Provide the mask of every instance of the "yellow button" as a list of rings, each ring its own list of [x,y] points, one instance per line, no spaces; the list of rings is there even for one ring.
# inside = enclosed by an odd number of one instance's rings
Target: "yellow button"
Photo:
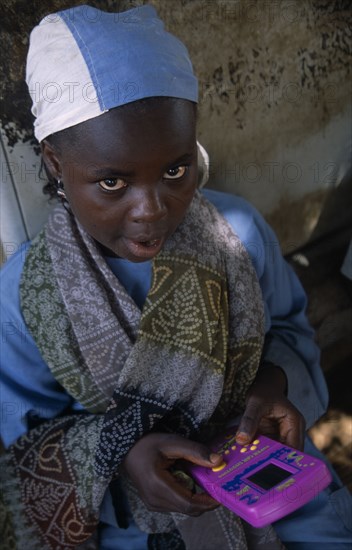
[[[225,450],[224,454],[226,455],[230,454],[230,451],[229,450]]]
[[[237,447],[235,445],[231,447],[232,450],[236,450]]]
[[[221,470],[227,465],[226,462],[222,462],[219,466],[213,467],[212,470],[213,472],[217,472]]]
[[[253,441],[252,444],[257,445],[260,443],[259,439],[257,439]]]
[[[257,448],[257,446],[256,445],[252,445],[250,448],[250,450],[256,450]]]
[[[242,453],[247,452],[248,448],[244,447],[239,451]]]

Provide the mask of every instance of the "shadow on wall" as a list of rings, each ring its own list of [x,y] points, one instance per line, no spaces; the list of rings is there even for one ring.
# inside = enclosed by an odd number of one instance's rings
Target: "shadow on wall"
[[[325,235],[329,235],[329,229],[352,227],[352,169],[350,168],[341,181],[341,183],[337,186],[328,190],[323,205],[319,218],[316,225],[311,234],[310,241],[313,241]]]
[[[267,215],[266,218],[270,225],[276,229],[283,250],[286,256],[301,248],[323,238],[328,239],[337,231],[343,231],[352,228],[352,170],[350,169],[343,177],[340,183],[307,194],[297,200],[281,199],[273,212]]]
[[[351,338],[352,316],[352,281],[341,272],[352,237],[352,222],[351,218],[352,210],[352,170],[350,170],[338,188],[331,190],[323,204],[322,210],[309,242],[298,250],[286,256],[295,270],[308,296],[308,306],[307,313],[310,321],[316,332],[317,342],[322,352],[321,359],[321,365],[327,376],[334,402],[348,408],[344,411],[352,412],[350,390],[346,393],[346,386],[341,394],[340,404],[335,388],[344,387],[346,375],[338,375],[350,367],[352,356],[352,342]],[[337,215],[338,219],[334,228],[330,220]]]

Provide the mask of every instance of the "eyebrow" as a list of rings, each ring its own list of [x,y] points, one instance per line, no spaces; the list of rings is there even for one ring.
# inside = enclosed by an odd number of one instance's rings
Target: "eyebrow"
[[[94,165],[89,168],[90,175],[94,178],[102,178],[107,177],[111,178],[115,176],[129,177],[133,176],[133,170],[116,169],[116,167],[108,166],[100,167],[95,168]],[[177,159],[172,162],[168,163],[166,167],[171,167],[176,166],[189,161],[193,158],[194,153],[187,153],[177,158]]]
[[[133,175],[133,171],[132,171],[117,169],[114,167],[105,166],[100,168],[96,168],[90,167],[89,172],[90,176],[94,177],[95,178],[110,178],[120,176],[128,177]]]

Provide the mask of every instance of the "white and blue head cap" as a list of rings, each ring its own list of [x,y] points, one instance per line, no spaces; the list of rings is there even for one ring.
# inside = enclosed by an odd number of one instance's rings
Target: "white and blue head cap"
[[[113,108],[148,97],[167,96],[198,102],[198,85],[186,47],[173,35],[165,31],[163,23],[152,6],[147,5],[118,13],[107,13],[85,4],[46,16],[32,31],[27,61],[26,80],[33,103],[32,110],[35,117],[34,128],[35,135],[39,141],[52,134],[103,114]]]

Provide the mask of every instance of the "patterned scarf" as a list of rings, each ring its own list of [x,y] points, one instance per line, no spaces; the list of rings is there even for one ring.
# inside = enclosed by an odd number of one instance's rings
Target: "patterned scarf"
[[[120,474],[119,467],[127,453],[138,439],[150,431],[172,432],[201,441],[211,438],[225,423],[243,410],[246,394],[259,366],[264,336],[261,292],[251,262],[242,244],[229,225],[210,203],[197,193],[182,223],[153,262],[153,280],[142,313],[109,268],[95,243],[70,213],[60,206],[54,210],[46,227],[34,241],[26,259],[21,285],[21,305],[24,318],[45,361],[56,379],[73,398],[83,405],[87,413],[60,417],[40,424],[12,445],[2,460],[5,464],[3,514],[1,520],[8,532],[9,548],[39,549],[94,548],[100,506],[106,490]],[[252,529],[222,506],[198,519],[176,514],[151,513],[145,508],[128,479],[122,479],[135,520],[141,529],[152,534],[149,538],[149,548],[180,548],[210,550],[221,545],[225,549],[282,548],[272,529]],[[15,546],[10,546],[12,535],[18,540]]]

